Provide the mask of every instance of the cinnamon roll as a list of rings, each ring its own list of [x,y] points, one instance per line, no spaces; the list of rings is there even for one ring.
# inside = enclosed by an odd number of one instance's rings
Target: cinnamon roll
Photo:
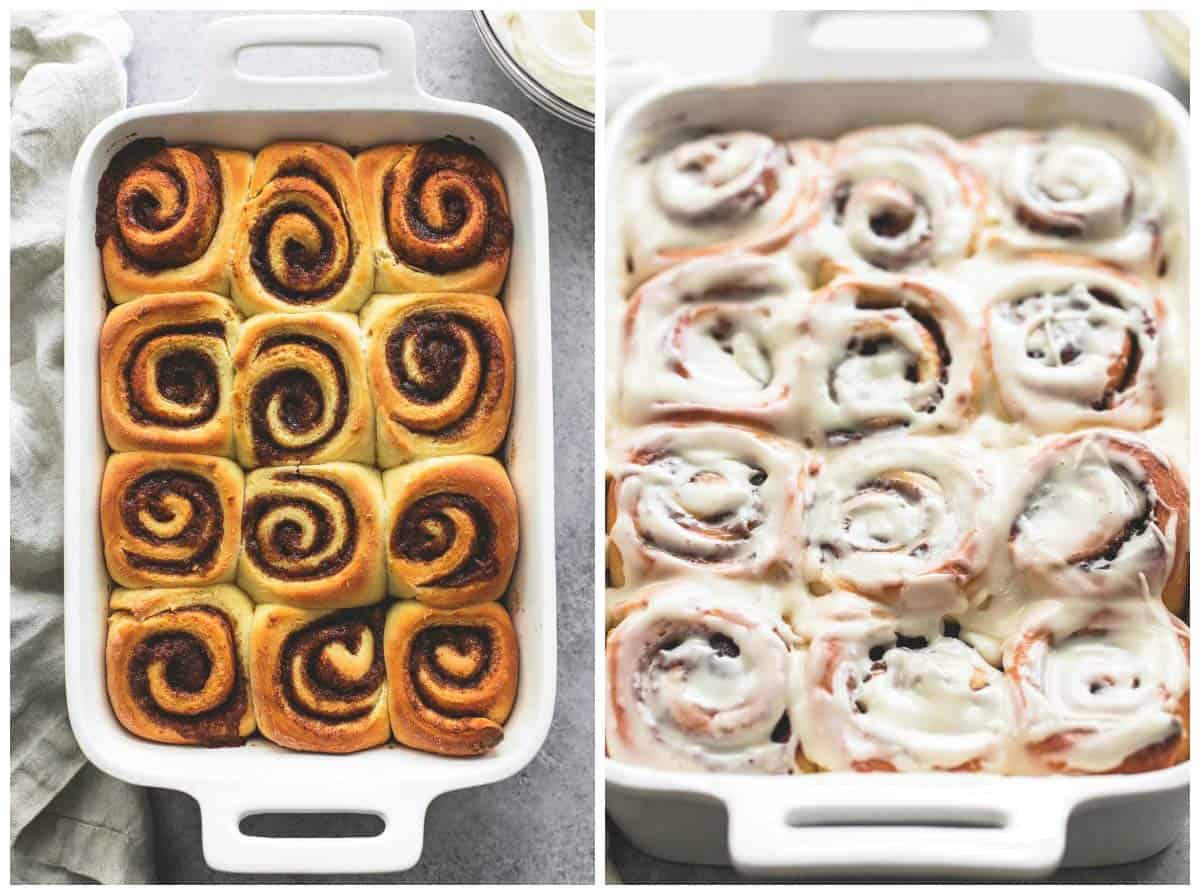
[[[196,586],[233,581],[237,571],[244,483],[242,471],[230,460],[203,455],[134,452],[109,455],[101,487],[101,526],[108,572],[118,584],[128,588]]]
[[[253,470],[246,478],[243,554],[237,581],[258,603],[281,603],[303,609],[347,608],[381,602],[386,587],[383,557],[383,493],[378,471],[352,463],[330,463],[318,465]]]
[[[984,245],[1010,251],[1044,250],[1084,254],[1149,274],[1158,272],[1163,256],[1163,237],[1167,222],[1164,186],[1148,161],[1123,141],[1107,132],[1067,128],[1046,132],[1002,130],[975,137],[969,144],[981,169],[988,173],[992,186]]]
[[[779,430],[795,423],[799,398],[794,381],[795,310],[807,296],[797,272],[780,258],[738,253],[693,259],[655,277],[638,290],[624,308],[621,341],[619,402],[625,416],[635,424],[663,418],[716,418]]]
[[[1082,774],[1146,772],[1174,765],[1189,758],[1190,633],[1184,624],[1161,609],[1148,613],[1138,604],[1097,609],[1086,601],[1044,600],[1032,607],[1021,628],[1005,643],[1004,669],[1015,690],[1019,713],[1018,735],[1028,765],[1037,772]]]
[[[783,625],[775,623],[733,584],[692,579],[651,586],[608,635],[606,647],[607,687],[606,754],[617,760],[669,770],[780,773],[790,771],[793,730],[788,711],[787,682],[790,643]]]
[[[279,142],[260,151],[256,159],[254,175],[232,248],[232,297],[247,316],[266,311],[356,311],[371,293],[374,277],[374,263],[369,247],[369,231],[351,156],[339,147],[313,142]]]
[[[913,434],[950,432],[959,428],[976,413],[980,377],[980,339],[958,300],[932,285],[913,279],[878,276],[840,279],[815,295],[800,326],[802,335],[798,343],[797,393],[807,401],[805,426],[816,444],[838,445],[858,441],[873,433],[900,429]]]
[[[233,374],[231,355],[240,324],[230,302],[211,293],[189,292],[143,298],[118,306],[107,316],[101,333],[100,364],[101,411],[107,442],[115,451],[156,450],[232,455],[234,451],[232,406]]]
[[[148,294],[197,290],[229,295],[230,285],[229,256],[234,233],[246,197],[253,164],[249,153],[203,146],[166,146],[161,139],[137,139],[114,156],[100,182],[96,218],[96,243],[100,250],[108,296],[117,304]]]
[[[828,187],[823,146],[810,140],[786,145],[762,134],[742,131],[716,134],[680,143],[669,150],[637,158],[630,176],[624,228],[626,274],[636,283],[674,264],[702,255],[719,254],[737,249],[768,253],[782,248],[795,233],[813,222],[821,197]]]
[[[832,187],[824,201],[819,223],[804,234],[797,247],[802,265],[823,285],[842,272],[861,271],[911,272],[930,267],[944,267],[972,254],[984,203],[984,181],[972,168],[959,144],[940,130],[916,125],[864,129],[843,136],[833,144],[830,160]]]
[[[234,356],[235,371],[234,416],[238,460],[244,467],[344,460],[372,463],[375,454],[374,415],[367,380],[359,327],[352,315],[323,312],[291,315],[265,314],[252,318],[244,326]]]
[[[368,217],[376,266],[375,291],[389,293],[436,292],[466,292],[499,295],[505,279],[514,235],[505,186],[495,167],[481,150],[458,140],[444,139],[422,144],[395,144],[376,147],[358,155],[355,164]]]
[[[1089,425],[1104,425],[1143,430],[1157,424],[1162,417],[1163,397],[1159,381],[1159,336],[1164,322],[1161,304],[1134,278],[1068,256],[1043,256],[1038,264],[1027,266],[995,295],[987,307],[987,351],[1001,401],[1009,415],[1040,432],[1067,431]]]
[[[742,428],[713,424],[681,426],[657,426],[641,430],[621,449],[612,467],[608,490],[611,522],[609,534],[609,575],[616,587],[670,574],[705,571],[739,577],[790,578],[800,543],[796,524],[805,471],[803,454],[788,444]]]
[[[381,606],[336,610],[305,610],[276,605],[262,605],[255,608],[250,641],[251,680],[258,726],[265,737],[289,749],[326,753],[350,753],[380,745],[390,738],[383,653],[384,611]]]
[[[986,476],[979,465],[938,440],[914,438],[877,443],[849,450],[817,469],[810,482],[804,505],[807,576],[813,591],[850,590],[904,609],[954,611],[965,608],[965,591],[988,563],[991,540],[984,525],[990,493]]]
[[[513,339],[502,307],[496,299],[481,295],[421,294],[401,296],[375,296],[363,311],[362,322],[366,339],[367,365],[377,409],[379,466],[387,468],[422,457],[450,454],[493,454],[505,439],[511,414],[515,379]]]
[[[515,697],[519,667],[518,643],[512,621],[502,605],[492,602],[451,610],[435,609],[414,601],[402,601],[389,608],[384,636],[391,723],[395,739],[412,748],[446,755],[467,756],[483,754],[500,744]]]
[[[504,468],[490,457],[462,456],[422,460],[383,473],[385,500],[389,592],[400,597],[414,598],[434,607],[448,609],[501,598],[511,577],[518,548],[518,520],[516,496]]]
[[[109,700],[120,724],[139,738],[163,743],[217,746],[239,746],[256,729],[249,682],[249,640],[253,605],[242,592],[227,584],[208,587],[114,591],[110,600],[105,664]]]
[[[1189,490],[1186,482],[1173,464],[1145,442],[1118,432],[1091,431],[1050,441],[1034,459],[1019,493],[1024,499],[1011,525],[1009,550],[1015,567],[1029,578],[1037,590],[1052,596],[1085,596],[1107,598],[1148,590],[1162,596],[1163,603],[1176,615],[1182,614],[1188,581]]]

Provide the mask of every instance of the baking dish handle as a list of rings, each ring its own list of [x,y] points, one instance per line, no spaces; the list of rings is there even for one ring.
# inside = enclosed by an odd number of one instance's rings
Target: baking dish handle
[[[203,854],[208,865],[219,871],[245,873],[327,874],[396,872],[409,869],[417,863],[421,855],[426,811],[436,792],[423,790],[417,786],[368,788],[339,786],[337,792],[280,784],[265,789],[259,780],[242,791],[206,789],[193,795],[200,804]],[[282,838],[248,835],[241,830],[241,822],[250,815],[263,814],[321,814],[344,813],[376,815],[385,824],[382,832],[375,836]]]
[[[190,102],[204,109],[301,110],[315,108],[419,106],[429,97],[418,84],[415,68],[415,46],[412,28],[400,19],[377,16],[351,15],[263,15],[220,19],[209,24],[203,35],[201,83]],[[302,46],[313,47],[356,46],[376,49],[379,56],[379,69],[358,75],[277,77],[251,75],[239,70],[239,54],[246,49],[259,46]]]

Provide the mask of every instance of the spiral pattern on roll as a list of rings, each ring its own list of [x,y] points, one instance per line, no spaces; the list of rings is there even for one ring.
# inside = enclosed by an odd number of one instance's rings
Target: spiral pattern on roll
[[[280,657],[283,692],[292,710],[323,722],[335,724],[360,718],[376,709],[384,683],[383,634],[383,610],[377,608],[344,610],[327,614],[288,636]]]
[[[288,334],[264,340],[253,365],[269,368],[276,365],[271,354],[276,353],[287,358],[280,368],[256,381],[250,393],[249,414],[255,452],[265,460],[302,459],[309,456],[339,433],[346,420],[349,401],[347,374],[341,358],[335,348],[320,339],[296,334]]]
[[[138,341],[128,355],[124,368],[130,415],[139,422],[175,428],[193,427],[209,421],[216,412],[220,396],[220,377],[213,355],[225,352],[225,329],[222,324],[213,322],[155,329]]]
[[[355,551],[358,537],[358,521],[354,504],[338,483],[325,477],[299,472],[273,471],[268,484],[248,500],[245,507],[243,527],[247,557],[260,570],[271,578],[287,581],[319,579],[333,575],[349,565]]]

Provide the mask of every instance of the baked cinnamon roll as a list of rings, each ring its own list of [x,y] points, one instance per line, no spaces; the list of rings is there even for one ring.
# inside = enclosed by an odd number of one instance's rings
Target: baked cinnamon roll
[[[382,601],[386,585],[383,557],[383,499],[381,482],[377,470],[351,463],[332,463],[316,465],[254,470],[246,477],[243,554],[237,581],[258,603],[280,603],[302,609],[348,608]]]
[[[504,468],[492,458],[473,456],[430,458],[387,471],[383,477],[385,500],[389,592],[399,597],[414,598],[434,607],[449,609],[500,598],[507,587],[515,562],[518,546],[518,520],[516,496]]]
[[[617,760],[668,770],[783,773],[790,771],[793,730],[789,719],[787,681],[790,645],[785,627],[760,609],[751,598],[729,582],[687,580],[651,586],[607,635],[606,655],[607,685],[606,754]]]
[[[1015,567],[1029,578],[1039,592],[1051,595],[1109,598],[1148,591],[1159,594],[1170,611],[1181,616],[1187,591],[1188,568],[1189,494],[1187,483],[1173,464],[1149,445],[1133,437],[1118,432],[1092,431],[1050,441],[1036,456],[1019,491],[1024,500],[1011,525],[1009,550]]]
[[[234,356],[235,371],[234,416],[238,459],[244,467],[344,460],[372,463],[375,453],[374,414],[367,382],[360,329],[351,314],[314,312],[305,314],[262,314],[245,323]]]
[[[804,506],[806,553],[805,571],[813,591],[850,590],[904,609],[951,612],[965,608],[965,591],[988,563],[991,539],[985,527],[990,490],[982,468],[959,451],[935,439],[888,440],[849,450],[817,468],[809,483]]]
[[[253,164],[249,153],[203,146],[165,146],[162,140],[144,139],[130,144],[114,157],[100,181],[96,220],[96,243],[100,249],[106,287],[112,301],[119,304],[146,294],[200,290],[228,296],[230,287],[230,253],[234,232],[246,197]]]
[[[649,154],[637,160],[630,175],[624,229],[627,274],[634,284],[672,265],[700,255],[719,254],[738,249],[767,253],[781,249],[795,233],[812,222],[827,182],[823,145],[810,141],[783,144],[765,135],[742,131],[716,134],[684,142],[657,154]]]
[[[389,608],[385,632],[385,650],[392,731],[398,741],[414,749],[447,755],[466,756],[483,754],[500,744],[515,697],[519,667],[518,643],[512,621],[502,605],[492,602],[450,610],[433,609],[415,601],[402,601]]]
[[[380,745],[390,738],[383,653],[384,611],[381,606],[338,610],[305,610],[276,605],[261,605],[255,609],[250,640],[251,679],[258,727],[266,738],[289,749],[326,753],[350,753]]]
[[[1163,397],[1159,380],[1159,338],[1163,325],[1163,308],[1136,278],[1069,256],[1042,256],[1037,263],[1023,267],[992,299],[987,308],[987,351],[1000,397],[1008,414],[1039,432],[1067,431],[1089,425],[1104,425],[1143,430],[1157,424],[1162,417]]]
[[[280,142],[259,151],[248,196],[233,242],[232,269],[232,298],[247,316],[263,312],[356,311],[370,294],[375,277],[366,218],[351,156],[339,147],[316,142]]]
[[[788,579],[800,549],[798,518],[805,470],[803,455],[789,444],[742,428],[713,424],[681,426],[658,426],[640,430],[620,450],[611,467],[608,489],[609,519],[608,575],[614,585],[636,584],[650,578],[701,571],[738,577]]]
[[[912,279],[877,276],[840,279],[815,295],[799,328],[797,392],[807,401],[805,425],[813,442],[835,446],[858,441],[874,433],[898,429],[915,434],[950,432],[963,426],[976,412],[980,376],[980,341],[958,300],[930,284]]]
[[[204,453],[230,456],[234,453],[232,408],[233,374],[231,355],[238,334],[239,320],[230,302],[211,293],[191,292],[147,297],[117,306],[104,321],[100,345],[101,412],[107,443],[116,451],[154,450]]]
[[[780,431],[794,425],[798,416],[793,350],[796,339],[795,316],[806,296],[799,274],[780,258],[738,252],[689,260],[643,284],[624,308],[620,337],[621,349],[618,401],[625,417],[634,424],[659,419],[721,419]]]
[[[242,471],[230,460],[203,455],[134,452],[109,455],[101,487],[101,525],[106,563],[112,579],[127,588],[198,586],[233,581],[237,571],[244,483]]]
[[[376,260],[375,291],[387,293],[462,292],[499,295],[505,279],[514,237],[505,185],[495,167],[481,150],[460,141],[445,139],[422,144],[398,144],[379,146],[359,154],[355,163],[370,226],[372,245]]]
[[[249,640],[253,605],[245,595],[229,584],[200,588],[114,590],[110,602],[105,660],[108,697],[120,724],[139,738],[163,743],[217,746],[238,746],[256,729],[249,682]]]
[[[1087,601],[1044,600],[1032,607],[1020,629],[1005,643],[1004,670],[1014,687],[1018,708],[1018,738],[1023,747],[1027,764],[1036,772],[1082,774],[1146,772],[1176,764],[1189,758],[1190,633],[1184,624],[1162,610],[1135,603],[1098,609]]]
[[[502,307],[496,299],[481,295],[420,294],[411,296],[374,296],[362,313],[368,370],[377,411],[379,466],[386,468],[422,457],[450,454],[489,454],[497,451],[505,438],[511,414],[515,380],[513,339]]]

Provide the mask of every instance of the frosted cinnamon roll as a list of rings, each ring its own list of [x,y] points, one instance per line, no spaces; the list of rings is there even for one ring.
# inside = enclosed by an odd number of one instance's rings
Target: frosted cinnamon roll
[[[897,272],[949,265],[972,254],[984,200],[984,186],[957,142],[938,130],[916,125],[864,129],[845,135],[833,144],[830,162],[832,188],[824,202],[819,223],[802,236],[797,247],[802,262],[822,285],[841,273],[868,270]]]
[[[302,609],[346,608],[380,602],[385,594],[385,574],[383,558],[383,494],[378,471],[352,463],[330,463],[317,465],[261,469],[251,472],[246,480],[243,553],[237,581],[258,603],[280,603]]]
[[[782,773],[791,770],[792,727],[788,713],[787,684],[789,644],[782,626],[741,596],[730,582],[688,580],[652,586],[607,635],[606,656],[607,715],[606,726],[607,755],[617,760],[669,770]]]
[[[519,651],[515,631],[507,611],[498,603],[486,603],[447,611],[431,608],[414,601],[402,601],[392,606],[387,615],[385,645],[391,724],[395,739],[412,748],[446,755],[469,756],[483,754],[499,745],[515,698],[519,668]]]
[[[250,692],[248,650],[253,605],[245,595],[229,584],[210,587],[114,591],[110,600],[105,664],[108,697],[120,724],[139,738],[163,743],[214,746],[239,746],[256,728]]]
[[[984,245],[1016,251],[1043,250],[1084,254],[1147,273],[1159,272],[1167,213],[1164,188],[1149,162],[1118,137],[1102,131],[1066,128],[1048,132],[1002,130],[975,137],[969,144],[978,163],[993,183]]]
[[[1014,563],[1041,591],[1053,595],[1109,598],[1150,588],[1174,614],[1182,614],[1188,579],[1189,490],[1186,481],[1173,464],[1145,442],[1118,432],[1092,431],[1050,441],[1034,459],[1019,492],[1024,498],[1011,526],[1009,550]]]
[[[620,451],[611,467],[608,494],[611,509],[609,575],[616,586],[666,575],[703,571],[742,577],[788,578],[800,544],[796,524],[804,472],[804,455],[787,443],[742,428],[713,424],[652,427],[640,430]]]
[[[1138,604],[1097,608],[1086,601],[1046,600],[1032,607],[1022,626],[1004,646],[1004,667],[1015,691],[1018,707],[1018,738],[1024,748],[1027,764],[1039,772],[1082,774],[1143,772],[1175,765],[1189,757],[1190,634],[1184,623],[1162,611],[1148,615]]]
[[[621,334],[619,401],[625,416],[635,424],[663,418],[717,418],[775,429],[783,429],[796,418],[795,364],[788,354],[795,342],[794,316],[806,293],[796,271],[781,259],[741,252],[693,259],[646,282],[625,306]]]
[[[937,625],[919,617],[898,616],[890,610],[845,593],[824,597],[811,642],[798,654],[794,709],[801,738],[796,760],[801,769],[901,772],[928,771],[993,772],[1004,770],[1008,756],[1008,738],[1014,722],[1014,705],[1003,675],[963,641],[943,634]]]
[[[259,151],[247,200],[233,242],[232,269],[232,298],[247,316],[267,311],[356,311],[370,294],[374,280],[374,264],[370,248],[367,222],[351,156],[339,147],[313,142],[280,142]]]
[[[816,444],[838,445],[857,441],[877,432],[900,430],[915,434],[948,432],[959,428],[976,413],[980,370],[980,339],[957,299],[927,283],[911,279],[878,276],[840,279],[815,295],[799,328],[797,392],[807,400],[805,424]]]
[[[244,483],[242,471],[230,460],[196,454],[132,452],[111,454],[105,468],[101,490],[101,525],[106,563],[112,579],[127,588],[196,586],[233,581],[237,570]]]
[[[253,165],[249,153],[201,146],[167,146],[159,139],[142,139],[130,144],[114,156],[100,182],[96,219],[96,244],[100,248],[106,287],[110,298],[118,304],[146,294],[198,290],[228,295],[230,286],[229,256],[234,233],[246,195]]]
[[[513,225],[504,184],[495,167],[480,150],[461,141],[446,139],[422,144],[398,144],[375,147],[358,155],[355,164],[370,227],[376,267],[374,291],[389,293],[434,292],[466,292],[498,295],[505,281],[513,238]]]
[[[629,178],[624,229],[626,273],[634,283],[688,258],[736,250],[770,252],[781,248],[798,230],[812,222],[820,196],[826,188],[823,146],[811,141],[783,144],[765,135],[742,131],[716,134],[679,144],[668,150],[638,158]]]
[[[314,312],[305,314],[262,314],[245,323],[234,356],[235,371],[234,416],[238,460],[245,467],[343,460],[371,463],[375,457],[374,415],[367,379],[359,326],[350,314]]]
[[[250,641],[250,662],[255,711],[260,731],[270,740],[289,749],[326,753],[352,753],[385,743],[390,737],[383,652],[384,609],[380,606],[340,610],[303,610],[273,604],[256,607]]]
[[[519,534],[516,496],[503,466],[490,457],[466,456],[421,460],[383,473],[386,513],[388,588],[393,595],[421,600],[428,605],[446,609],[497,599],[503,595],[514,568]]]
[[[805,572],[813,591],[851,590],[904,609],[952,612],[965,608],[965,591],[988,563],[991,539],[986,529],[986,506],[991,493],[981,466],[939,440],[914,438],[901,441],[889,440],[849,450],[818,468],[811,478],[804,502]]]
[[[233,376],[231,354],[238,335],[238,318],[230,302],[211,293],[187,292],[142,298],[116,307],[105,320],[100,339],[100,403],[105,433],[109,446],[118,451],[151,450],[196,452],[230,456],[234,453],[232,402]]]
[[[1104,425],[1143,430],[1157,424],[1162,416],[1163,398],[1158,375],[1159,337],[1163,324],[1162,306],[1136,279],[1068,256],[1042,256],[1036,264],[1022,268],[991,300],[986,311],[987,351],[1000,397],[1008,414],[1039,432],[1066,431],[1090,425]]]
[[[374,297],[364,309],[362,319],[366,343],[367,366],[377,411],[379,465],[386,468],[408,462],[416,458],[449,454],[489,454],[498,450],[506,435],[511,414],[515,381],[513,337],[502,307],[496,299],[482,295],[432,294]]]

